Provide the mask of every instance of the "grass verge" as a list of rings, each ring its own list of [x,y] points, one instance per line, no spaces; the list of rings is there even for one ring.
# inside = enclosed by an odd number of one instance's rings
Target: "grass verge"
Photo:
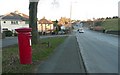
[[[118,25],[118,21],[120,20],[117,19],[108,19],[102,23],[102,27],[107,30],[111,30],[116,31],[120,30]]]
[[[18,45],[14,45],[9,47],[3,48],[2,55],[2,73],[34,73],[37,65],[41,63],[40,62],[45,60],[54,52],[55,48],[61,44],[62,43],[63,43],[66,37],[56,37],[52,38],[47,38],[41,39],[39,40],[39,44],[35,45],[32,45],[32,59],[33,63],[29,65],[23,65],[19,63],[19,54]],[[47,46],[47,44],[41,44],[41,42],[47,42],[49,41],[50,43],[50,47]]]

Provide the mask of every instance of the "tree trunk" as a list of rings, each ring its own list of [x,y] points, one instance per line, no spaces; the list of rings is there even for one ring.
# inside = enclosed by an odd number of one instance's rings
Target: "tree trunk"
[[[37,44],[38,43],[38,39],[39,39],[38,35],[37,22],[37,8],[38,2],[30,2],[29,7],[29,27],[32,28],[32,37],[31,41],[32,39],[32,44]]]

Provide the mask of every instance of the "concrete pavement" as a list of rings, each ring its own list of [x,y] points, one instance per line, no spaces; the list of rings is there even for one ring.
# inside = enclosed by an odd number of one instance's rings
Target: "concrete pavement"
[[[85,73],[85,71],[84,64],[83,64],[81,56],[79,52],[80,52],[78,44],[75,36],[69,36],[65,41],[65,42],[55,49],[55,51],[49,58],[49,59],[41,63],[38,67],[37,73]]]

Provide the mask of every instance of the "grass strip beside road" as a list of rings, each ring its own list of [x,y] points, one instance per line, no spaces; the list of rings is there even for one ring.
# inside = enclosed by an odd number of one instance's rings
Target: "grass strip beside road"
[[[60,45],[62,43],[63,43],[66,38],[67,37],[56,37],[52,38],[47,38],[41,39],[39,40],[39,44],[35,45],[32,45],[32,59],[33,63],[28,65],[23,65],[19,63],[19,52],[18,45],[11,46],[9,47],[3,48],[2,55],[2,72],[5,73],[34,73],[37,65],[38,65],[43,61],[47,59],[54,51],[56,47]],[[41,44],[41,42],[47,42],[49,41],[50,43],[50,47],[47,46],[47,44]]]
[[[107,30],[119,31],[120,30],[118,24],[118,22],[120,19],[107,19],[106,21],[102,22],[102,27]]]

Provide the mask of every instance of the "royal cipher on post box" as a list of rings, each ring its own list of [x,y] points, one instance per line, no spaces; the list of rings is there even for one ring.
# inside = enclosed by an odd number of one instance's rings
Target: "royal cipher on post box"
[[[18,33],[18,41],[19,49],[19,53],[20,63],[23,64],[32,64],[32,54],[31,41],[31,33],[32,29],[30,28],[18,28],[20,29],[15,29]]]

